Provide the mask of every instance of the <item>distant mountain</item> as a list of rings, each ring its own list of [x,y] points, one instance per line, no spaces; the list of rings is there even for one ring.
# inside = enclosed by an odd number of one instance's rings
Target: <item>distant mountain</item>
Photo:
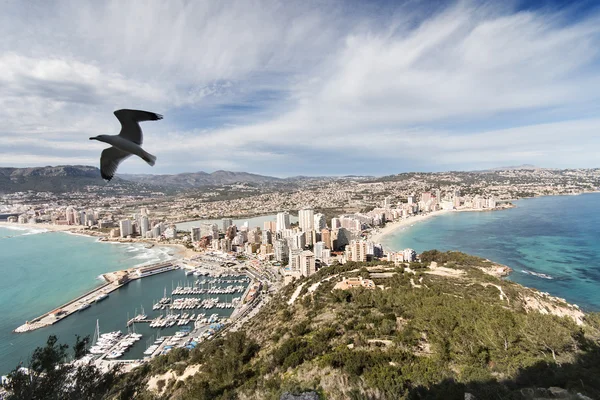
[[[193,173],[184,173],[169,175],[130,174],[119,174],[118,176],[124,180],[162,186],[184,188],[191,188],[207,186],[215,186],[238,183],[251,183],[255,184],[278,183],[283,183],[286,181],[279,178],[254,174],[243,172],[235,172],[219,170],[212,173],[207,173],[202,171]]]
[[[0,193],[9,193],[32,190],[42,192],[46,191],[59,193],[63,192],[78,191],[90,186],[97,186],[102,187],[107,186],[101,177],[99,169],[95,167],[79,165],[65,165],[61,166],[32,167],[28,168],[0,168]],[[127,182],[120,179],[116,179],[111,182],[111,187],[120,186],[136,186],[130,182]]]

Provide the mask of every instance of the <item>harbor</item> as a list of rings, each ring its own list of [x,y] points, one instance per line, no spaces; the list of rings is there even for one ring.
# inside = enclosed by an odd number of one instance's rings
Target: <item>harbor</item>
[[[134,280],[178,269],[180,267],[174,262],[169,261],[108,273],[102,275],[106,282],[100,286],[38,317],[33,319],[18,327],[13,331],[16,333],[23,333],[46,327],[54,324],[77,312],[83,311],[95,304],[108,298],[109,294]]]
[[[240,270],[237,264],[231,261],[209,257],[212,259],[181,260],[174,262],[165,262],[103,274],[103,278],[109,281],[50,312],[32,320],[21,327],[21,333],[36,330],[47,335],[56,334],[54,325],[65,331],[91,336],[91,345],[89,358],[102,368],[108,368],[116,363],[132,366],[156,356],[167,353],[178,347],[191,349],[204,340],[213,336],[231,321],[232,316],[241,314],[246,302],[253,299],[251,288],[256,288],[256,281],[245,271]],[[85,323],[85,329],[73,329]]]

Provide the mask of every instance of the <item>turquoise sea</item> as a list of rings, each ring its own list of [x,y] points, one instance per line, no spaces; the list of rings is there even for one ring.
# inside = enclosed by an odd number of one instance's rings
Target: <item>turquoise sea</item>
[[[50,334],[57,335],[60,342],[72,345],[76,334],[92,336],[98,319],[101,332],[119,330],[126,331],[127,314],[132,317],[144,307],[146,314],[152,317],[159,314],[151,309],[154,301],[162,298],[165,287],[169,296],[172,286],[187,281],[190,286],[194,276],[186,278],[183,272],[178,270],[137,280],[110,294],[109,298],[81,312],[72,315],[54,325],[28,333],[16,334],[11,331],[26,321],[54,308],[103,283],[99,277],[102,273],[123,269],[144,263],[156,262],[171,258],[172,249],[157,247],[147,249],[141,244],[115,244],[98,242],[95,238],[56,232],[44,232],[38,229],[17,230],[0,227],[0,374],[6,374],[21,361],[26,361],[36,347],[44,344]],[[144,334],[143,338],[123,358],[141,358],[147,342],[158,331],[143,324],[136,324],[136,332]],[[210,314],[230,315],[231,309],[214,309],[206,311]],[[163,330],[160,335],[174,334],[178,326]]]
[[[440,215],[394,232],[381,239],[385,249],[413,248],[418,252],[431,249],[446,250],[458,250],[492,260],[509,266],[514,270],[509,279],[518,283],[564,298],[588,311],[600,311],[600,192],[573,196],[549,196],[515,201],[516,208],[499,211],[475,212],[459,212]]]

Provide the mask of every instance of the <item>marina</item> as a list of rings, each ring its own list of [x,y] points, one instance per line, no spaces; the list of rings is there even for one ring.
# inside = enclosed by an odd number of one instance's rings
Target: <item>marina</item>
[[[187,274],[180,270],[181,264],[173,264],[176,268],[169,269],[165,274],[135,277],[126,283],[116,281],[106,283],[61,307],[74,310],[69,314],[62,314],[60,319],[54,318],[53,324],[71,314],[79,316],[94,315],[93,310],[100,306],[107,311],[115,307],[123,309],[121,295],[132,289],[144,295],[139,301],[132,299],[126,304],[139,303],[134,311],[120,322],[99,317],[91,324],[95,327],[90,348],[90,359],[103,368],[107,368],[116,363],[132,365],[162,354],[166,354],[176,348],[192,349],[200,342],[213,336],[228,323],[237,309],[241,308],[253,281],[247,274],[220,267],[205,271],[201,274]],[[142,289],[142,284],[146,281],[153,282],[151,287]],[[43,323],[45,318],[49,318],[50,312],[37,321],[30,323]],[[109,329],[105,331],[100,330],[105,323]],[[171,286],[171,291],[166,290],[167,281]],[[112,274],[121,275],[122,270]],[[164,267],[166,263],[160,263],[160,268]],[[159,299],[150,301],[151,296]],[[156,288],[159,284],[163,285],[161,289]]]

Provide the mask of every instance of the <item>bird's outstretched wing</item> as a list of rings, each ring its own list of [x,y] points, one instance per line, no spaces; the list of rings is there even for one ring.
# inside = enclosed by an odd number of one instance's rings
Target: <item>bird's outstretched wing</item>
[[[120,163],[131,155],[131,154],[114,147],[110,147],[102,151],[101,155],[100,164],[100,169],[102,178],[108,181],[112,179]]]
[[[119,135],[139,145],[141,145],[143,141],[142,131],[138,123],[144,121],[160,120],[164,117],[162,115],[146,111],[126,109],[122,109],[114,112],[114,114],[120,122],[122,126],[122,128]]]

